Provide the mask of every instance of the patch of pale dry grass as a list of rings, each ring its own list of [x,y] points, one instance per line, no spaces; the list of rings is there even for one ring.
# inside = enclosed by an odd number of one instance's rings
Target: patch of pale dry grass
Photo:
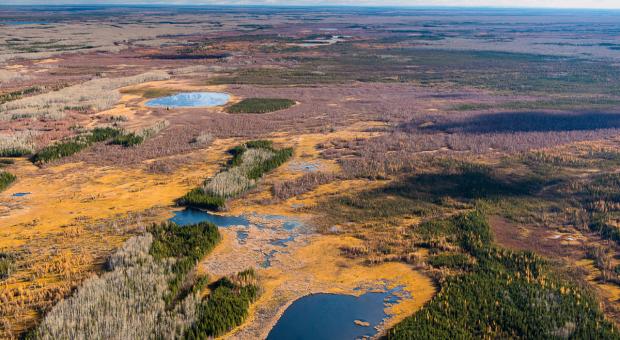
[[[241,157],[241,164],[226,171],[221,172],[205,183],[203,187],[203,191],[208,194],[226,198],[233,197],[252,188],[256,183],[254,179],[248,178],[247,173],[255,166],[270,159],[275,156],[274,152],[264,149],[253,148],[245,151]]]
[[[111,108],[119,101],[121,96],[118,89],[122,87],[150,81],[169,79],[169,74],[163,71],[153,71],[130,77],[93,79],[84,83],[64,88],[60,90],[20,99],[0,105],[0,119],[5,120],[23,118],[35,118],[62,119],[68,110],[85,111],[102,111]]]
[[[169,121],[165,120],[160,120],[151,126],[144,128],[137,132],[137,134],[145,139],[151,138],[159,134],[159,133],[170,125]]]
[[[193,138],[192,143],[197,145],[204,146],[211,144],[214,139],[215,139],[213,135],[210,133],[205,131],[201,131],[197,136]]]
[[[26,75],[22,73],[9,70],[1,70],[0,68],[0,86],[8,84],[13,82],[17,82],[24,81],[30,79],[30,76]]]

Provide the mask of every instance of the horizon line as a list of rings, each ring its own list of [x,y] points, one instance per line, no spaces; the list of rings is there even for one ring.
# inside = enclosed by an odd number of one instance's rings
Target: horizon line
[[[44,4],[35,2],[26,4],[24,3],[8,3],[0,4],[0,7],[24,7],[37,6],[52,7],[73,6],[96,7],[117,6],[138,7],[235,7],[239,8],[248,7],[287,8],[383,8],[387,9],[391,8],[398,9],[484,9],[507,10],[580,10],[603,11],[620,11],[620,7],[560,7],[538,6],[501,6],[489,5],[491,6],[469,5],[380,5],[364,4],[366,5],[346,4],[292,4],[288,3],[278,4],[232,4],[200,3],[196,4],[188,3],[142,3],[138,2],[124,3],[62,3]]]

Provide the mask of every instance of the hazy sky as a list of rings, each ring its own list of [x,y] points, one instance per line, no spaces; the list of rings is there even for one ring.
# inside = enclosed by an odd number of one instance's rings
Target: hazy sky
[[[198,4],[241,5],[245,4],[268,5],[367,5],[374,6],[378,5],[383,6],[393,5],[404,6],[481,6],[504,7],[537,7],[560,8],[607,8],[620,9],[620,0],[521,0],[517,1],[513,0],[7,0],[0,2],[14,4],[93,4],[102,3],[145,4]]]

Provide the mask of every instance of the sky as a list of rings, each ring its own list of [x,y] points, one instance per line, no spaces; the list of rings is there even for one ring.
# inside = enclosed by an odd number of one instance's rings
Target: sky
[[[102,4],[106,3],[123,4],[173,4],[195,5],[199,4],[236,5],[347,5],[370,6],[453,6],[458,7],[462,6],[475,7],[532,7],[555,8],[585,8],[608,9],[620,9],[620,0],[497,0],[10,0],[1,2],[8,4]]]

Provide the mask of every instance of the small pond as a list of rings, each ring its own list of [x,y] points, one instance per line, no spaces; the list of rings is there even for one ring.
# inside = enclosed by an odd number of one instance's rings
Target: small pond
[[[303,297],[294,302],[284,313],[270,332],[267,338],[269,340],[283,340],[287,339],[304,340],[320,339],[349,340],[374,336],[376,332],[375,326],[379,325],[387,316],[384,310],[387,303],[395,303],[399,299],[393,294],[400,289],[384,292],[369,292],[358,297],[350,295],[326,294],[315,294]],[[367,323],[367,326],[355,324],[355,321]]]
[[[291,162],[288,166],[290,170],[296,171],[309,172],[314,172],[318,171],[320,166],[318,163],[302,162]]]
[[[301,226],[302,224],[301,222],[290,218],[286,216],[278,215],[256,215],[254,216],[258,216],[263,218],[266,220],[279,220],[284,221],[282,225],[284,229],[290,231]]]
[[[292,43],[288,45],[303,47],[311,47],[326,46],[335,44],[339,42],[346,41],[337,35],[333,35],[331,38],[327,39],[324,38],[316,39],[305,40],[301,43]]]
[[[249,236],[249,234],[247,231],[243,230],[238,230],[237,232],[236,230],[237,240],[238,240],[240,244],[245,244]]]
[[[295,236],[293,235],[292,235],[288,237],[283,239],[276,239],[269,241],[270,244],[276,246],[283,247],[287,247],[288,245],[286,244],[295,240]]]
[[[30,194],[30,192],[18,192],[11,195],[14,197],[21,197],[26,196]]]
[[[216,92],[184,92],[169,96],[157,98],[147,101],[145,105],[149,107],[185,108],[196,107],[212,107],[224,105],[229,101],[230,97],[228,94]]]
[[[263,268],[267,268],[271,267],[271,262],[273,258],[278,252],[279,251],[273,250],[272,250],[267,253],[264,254],[264,257],[263,262],[260,263],[260,267]]]
[[[214,214],[207,211],[203,211],[201,210],[188,208],[183,210],[174,212],[175,216],[170,219],[170,221],[180,225],[185,225],[194,224],[202,222],[210,222],[220,227],[243,226],[247,227],[250,223],[247,218],[240,216],[231,216]]]

